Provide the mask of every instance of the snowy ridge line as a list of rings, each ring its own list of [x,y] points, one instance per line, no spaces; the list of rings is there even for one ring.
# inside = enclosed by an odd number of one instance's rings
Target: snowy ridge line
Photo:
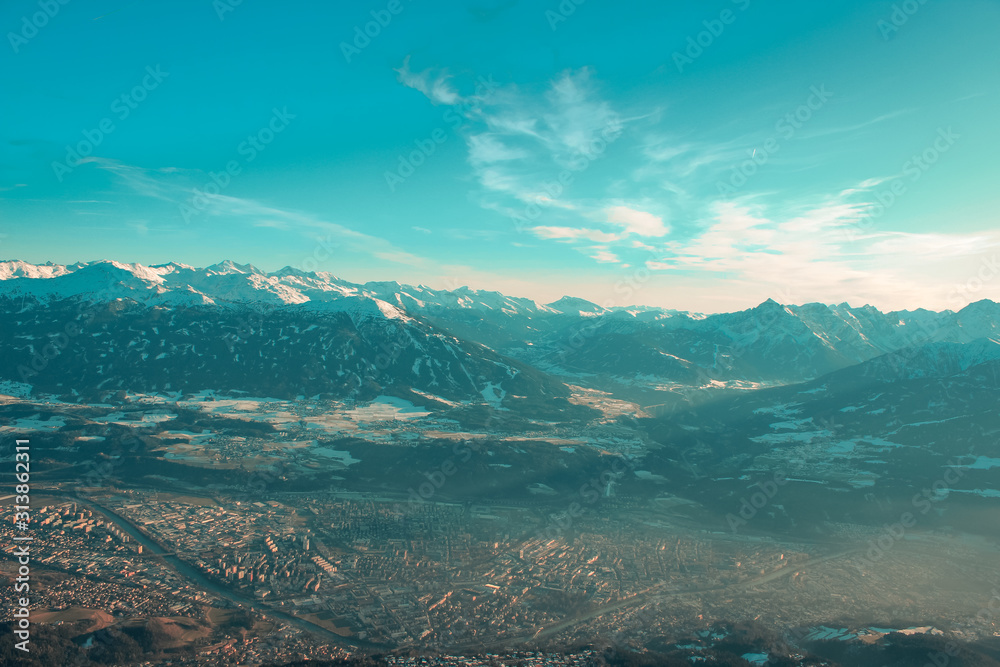
[[[317,310],[396,319],[427,315],[431,316],[472,311],[498,321],[564,318],[594,323],[588,327],[627,334],[649,326],[664,330],[682,329],[722,334],[741,349],[758,343],[763,335],[779,334],[787,340],[835,351],[849,345],[866,349],[866,354],[891,352],[906,346],[907,333],[930,330],[943,332],[942,339],[964,343],[983,338],[1000,339],[1000,305],[985,298],[956,312],[923,310],[882,312],[871,306],[852,307],[847,304],[781,305],[770,299],[752,309],[709,315],[645,306],[603,307],[580,298],[567,296],[548,304],[469,287],[445,290],[388,281],[353,283],[326,272],[308,272],[288,266],[267,274],[251,264],[241,264],[228,260],[201,269],[174,262],[154,266],[105,260],[66,265],[8,260],[0,262],[0,297],[48,302],[69,297],[102,302],[128,298],[149,306],[224,306],[241,303],[275,307],[299,305]]]

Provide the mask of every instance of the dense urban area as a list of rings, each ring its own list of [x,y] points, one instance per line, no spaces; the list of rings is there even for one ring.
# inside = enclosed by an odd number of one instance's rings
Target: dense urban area
[[[261,664],[384,654],[391,664],[435,664],[518,655],[519,664],[597,664],[599,649],[628,653],[647,651],[650,645],[695,657],[728,640],[736,623],[759,628],[798,627],[799,640],[869,642],[894,632],[934,637],[947,628],[950,636],[976,640],[994,633],[975,613],[991,601],[978,586],[957,576],[948,588],[932,580],[942,560],[982,569],[992,547],[931,532],[872,558],[869,545],[881,535],[877,527],[834,522],[825,540],[800,540],[691,521],[692,503],[663,492],[649,499],[618,490],[619,472],[568,499],[545,487],[498,499],[456,500],[432,493],[370,493],[331,486],[313,491],[267,490],[264,482],[279,473],[258,470],[245,488],[205,490],[169,477],[133,485],[113,476],[101,487],[78,482],[38,484],[32,506],[34,622],[75,627],[83,635],[129,632],[177,665],[209,660]],[[169,439],[163,459],[183,456],[189,465],[230,465],[253,451],[267,456],[281,446],[299,468],[285,467],[284,476],[324,464],[343,472],[355,461],[349,452],[325,448],[306,437],[350,422],[351,432],[403,448],[428,431],[486,451],[475,439],[483,436],[438,419],[399,403],[341,406],[325,414],[305,402],[291,415],[289,404],[201,399],[201,410],[255,411],[255,417],[279,422],[275,436],[161,430]],[[564,450],[598,449],[623,461],[642,444],[640,436],[629,437],[609,419],[576,435],[560,432],[553,443]],[[120,409],[103,408],[90,424],[140,429],[151,424],[163,429],[175,416],[162,400],[136,396]],[[24,417],[41,434],[65,427],[63,419]],[[458,454],[454,472],[440,465],[430,467],[448,481],[463,475]],[[3,541],[11,545],[13,511],[3,508]],[[575,646],[580,650],[556,659],[533,651]],[[3,572],[14,574],[13,547],[6,547]],[[406,651],[432,652],[434,662],[416,662]],[[414,488],[435,476],[412,470]],[[743,659],[767,661],[769,654],[746,650]],[[935,608],[934,625],[922,625],[928,608]],[[827,627],[835,619],[850,619],[850,627]]]

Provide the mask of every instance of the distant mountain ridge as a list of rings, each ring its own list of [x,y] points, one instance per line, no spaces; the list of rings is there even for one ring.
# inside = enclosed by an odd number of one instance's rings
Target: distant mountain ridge
[[[201,269],[178,263],[149,266],[110,261],[38,265],[16,260],[0,262],[0,301],[12,312],[59,308],[62,302],[106,304],[123,301],[140,308],[167,309],[198,321],[212,318],[203,309],[235,322],[249,313],[269,312],[305,331],[311,322],[337,322],[337,346],[346,344],[342,336],[354,336],[370,345],[349,348],[358,356],[351,382],[329,382],[336,392],[356,391],[370,379],[364,370],[364,349],[378,350],[403,336],[406,340],[444,336],[474,358],[492,354],[502,366],[516,360],[547,375],[577,380],[590,378],[592,386],[637,387],[644,390],[754,383],[779,384],[802,382],[904,350],[937,344],[975,345],[945,354],[947,368],[965,369],[994,349],[981,341],[1000,340],[1000,304],[984,299],[957,312],[920,310],[884,313],[871,306],[810,304],[785,306],[770,299],[744,311],[707,315],[643,306],[604,307],[569,295],[549,304],[468,287],[446,290],[388,282],[352,283],[325,272],[306,272],[289,266],[271,273],[228,260]],[[390,382],[452,397],[479,394],[502,379],[486,371],[469,382],[456,375],[439,378],[410,358],[411,369],[396,368]],[[425,346],[434,363],[446,363],[453,355],[450,347]],[[546,380],[543,395],[566,395]],[[451,370],[465,376],[462,363]],[[295,339],[276,337],[292,347]],[[34,355],[33,343],[20,343]],[[142,340],[151,340],[156,334],[144,333]],[[335,345],[331,339],[318,345]]]
[[[240,264],[227,260],[201,269],[177,263],[149,266],[106,260],[68,265],[44,264],[40,265],[15,260],[0,262],[0,294],[12,297],[28,296],[43,300],[78,297],[99,300],[130,298],[143,303],[152,301],[157,305],[220,305],[250,303],[269,303],[277,305],[335,301],[346,296],[381,299],[395,308],[419,311],[437,306],[458,307],[475,307],[512,313],[557,312],[528,299],[508,297],[499,293],[462,288],[452,291],[436,290],[422,286],[409,286],[391,282],[352,283],[325,272],[305,272],[290,266],[268,274],[250,264]]]

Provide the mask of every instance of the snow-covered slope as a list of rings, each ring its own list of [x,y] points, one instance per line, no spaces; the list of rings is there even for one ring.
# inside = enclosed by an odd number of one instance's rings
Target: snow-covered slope
[[[243,306],[274,307],[301,304],[326,312],[343,312],[362,316],[373,315],[397,319],[407,317],[403,310],[380,299],[370,292],[326,274],[304,273],[288,267],[269,275],[252,266],[226,261],[201,269],[175,263],[152,266],[105,261],[68,265],[34,265],[17,261],[0,262],[0,296],[49,303],[63,299],[76,298],[95,303],[129,299],[144,305],[169,306]]]

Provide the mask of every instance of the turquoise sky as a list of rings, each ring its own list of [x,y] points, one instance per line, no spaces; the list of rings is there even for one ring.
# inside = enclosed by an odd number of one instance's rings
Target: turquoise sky
[[[288,265],[326,271],[353,281],[392,280],[450,288],[466,285],[549,301],[567,293],[610,305],[646,304],[710,312],[748,307],[764,300],[869,303],[884,308],[955,308],[982,298],[1000,299],[997,150],[1000,146],[1000,4],[994,0],[880,2],[572,2],[383,0],[336,3],[252,0],[128,0],[60,3],[12,0],[0,8],[0,110],[0,258],[66,263],[105,258],[150,264],[173,260],[201,267],[227,258],[272,270]]]

